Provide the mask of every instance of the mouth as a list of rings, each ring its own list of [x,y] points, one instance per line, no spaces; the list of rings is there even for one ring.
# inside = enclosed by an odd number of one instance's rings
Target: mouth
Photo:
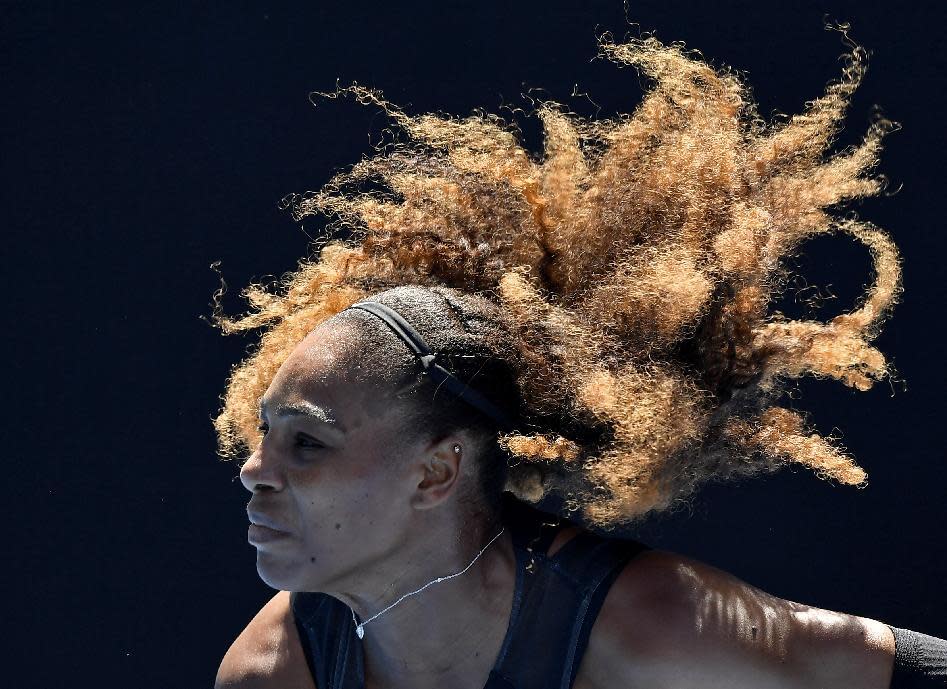
[[[248,528],[248,541],[253,544],[258,544],[267,543],[288,538],[292,535],[286,532],[273,529],[259,524],[251,523]]]
[[[263,513],[247,510],[248,517],[252,526],[260,527],[269,531],[289,535],[290,532],[280,524]]]

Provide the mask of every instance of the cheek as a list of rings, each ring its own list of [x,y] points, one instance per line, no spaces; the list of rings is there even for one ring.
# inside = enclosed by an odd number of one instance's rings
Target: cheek
[[[375,563],[390,556],[392,551],[393,531],[397,531],[397,521],[391,518],[391,508],[365,495],[365,485],[353,485],[336,491],[330,496],[326,495],[324,504],[307,505],[306,526],[293,559],[299,575],[305,580],[307,588],[314,590],[332,589],[359,572],[372,570]]]
[[[295,502],[299,511],[299,522],[313,544],[330,545],[339,540],[352,539],[353,535],[384,520],[397,503],[398,487],[392,476],[377,469],[352,462],[343,474],[328,470],[297,477]]]

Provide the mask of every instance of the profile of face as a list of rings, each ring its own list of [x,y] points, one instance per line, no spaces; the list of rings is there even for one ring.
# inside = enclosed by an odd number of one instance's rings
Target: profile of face
[[[308,335],[282,364],[261,401],[261,428],[264,438],[241,469],[240,479],[252,495],[247,508],[251,520],[267,523],[284,534],[250,527],[249,541],[257,548],[257,569],[262,580],[276,590],[333,592],[374,585],[396,558],[391,557],[409,543],[420,512],[437,504],[453,491],[458,475],[458,459],[448,454],[457,438],[443,439],[437,443],[407,438],[404,402],[360,370],[359,354],[352,344],[350,326],[324,324]]]

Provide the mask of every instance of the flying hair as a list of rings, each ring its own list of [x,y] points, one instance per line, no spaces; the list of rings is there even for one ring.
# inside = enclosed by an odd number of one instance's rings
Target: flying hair
[[[531,503],[553,492],[592,525],[611,530],[680,504],[704,482],[761,475],[795,463],[839,484],[865,486],[868,474],[834,441],[807,427],[804,415],[777,403],[789,380],[807,376],[831,378],[862,392],[895,371],[872,342],[902,291],[899,251],[884,230],[841,210],[845,202],[880,194],[887,180],[874,175],[883,137],[899,126],[876,114],[859,144],[830,154],[851,98],[867,71],[867,51],[849,41],[841,76],[799,114],[771,124],[761,119],[744,78],[727,67],[715,68],[680,43],[663,44],[650,35],[616,44],[607,33],[599,39],[600,56],[637,69],[650,86],[634,112],[603,120],[586,120],[554,102],[541,102],[535,111],[545,130],[541,160],[534,160],[517,139],[514,127],[496,115],[407,114],[376,90],[356,84],[317,97],[347,96],[384,111],[403,140],[395,140],[333,177],[321,190],[287,196],[282,202],[296,220],[319,215],[329,218],[326,238],[316,242],[314,253],[272,287],[252,283],[241,292],[251,309],[237,319],[224,316],[216,294],[214,322],[225,334],[261,330],[259,342],[230,375],[215,424],[221,456],[236,459],[258,445],[257,405],[280,365],[305,335],[357,301],[383,293],[436,351],[479,354],[454,372],[469,383],[489,360],[503,364],[473,386],[490,398],[490,376],[510,376],[519,399],[492,395],[522,422],[514,432],[491,434],[505,464],[500,487]],[[823,322],[791,319],[769,307],[791,275],[785,263],[809,237],[842,232],[869,247],[875,278],[854,309]],[[368,328],[373,315],[344,313]]]

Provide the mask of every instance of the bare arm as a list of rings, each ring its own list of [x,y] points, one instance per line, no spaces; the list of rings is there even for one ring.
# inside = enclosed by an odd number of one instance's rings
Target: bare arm
[[[768,594],[715,567],[673,553],[654,551],[644,554],[616,580],[617,591],[611,591],[606,602],[610,607],[607,623],[620,642],[612,646],[623,651],[614,657],[612,667],[626,686],[725,689],[890,689],[895,650],[894,637],[887,625],[876,620],[808,606]]]
[[[257,614],[229,648],[219,667],[214,685],[215,689],[316,689],[307,665],[289,604],[289,592],[281,591],[275,595]]]

